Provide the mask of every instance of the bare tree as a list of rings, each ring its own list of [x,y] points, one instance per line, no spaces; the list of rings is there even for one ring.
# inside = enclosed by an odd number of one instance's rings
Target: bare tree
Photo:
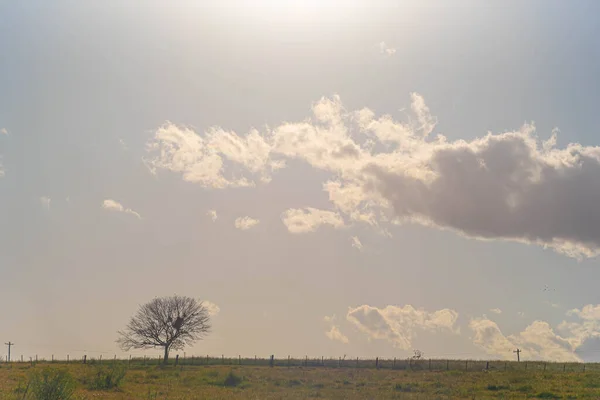
[[[179,350],[201,339],[210,332],[209,313],[203,303],[189,297],[175,295],[170,297],[156,298],[140,307],[123,331],[118,331],[119,337],[116,341],[125,352],[131,349],[144,349],[160,347],[164,348],[163,364],[167,363],[170,350]]]

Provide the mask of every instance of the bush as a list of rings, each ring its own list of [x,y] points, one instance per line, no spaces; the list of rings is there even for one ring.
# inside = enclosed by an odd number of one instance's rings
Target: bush
[[[228,375],[226,377],[223,383],[223,385],[229,387],[233,387],[237,386],[242,382],[242,378],[234,374],[231,370]]]
[[[41,371],[32,373],[26,393],[28,390],[31,394],[31,398],[38,400],[67,400],[72,398],[75,387],[75,383],[72,377],[67,371],[50,368],[46,368]]]
[[[114,364],[108,367],[101,367],[97,368],[95,373],[92,377],[88,385],[89,389],[96,390],[108,390],[118,388],[121,384],[125,376],[127,371],[125,366],[121,364]]]

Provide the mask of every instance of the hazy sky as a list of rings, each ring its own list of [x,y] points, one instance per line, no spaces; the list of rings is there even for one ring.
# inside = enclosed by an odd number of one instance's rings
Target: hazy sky
[[[115,338],[139,305],[157,296],[180,294],[211,302],[214,331],[186,354],[292,356],[406,357],[419,348],[427,357],[514,358],[512,351],[520,346],[523,359],[583,360],[600,359],[600,267],[600,156],[599,139],[600,4],[596,0],[458,1],[274,1],[42,0],[38,1],[0,1],[0,342],[14,341],[13,356],[120,355]]]

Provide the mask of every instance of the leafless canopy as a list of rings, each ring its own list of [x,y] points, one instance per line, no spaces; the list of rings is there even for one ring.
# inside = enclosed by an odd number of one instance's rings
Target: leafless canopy
[[[170,349],[179,350],[203,338],[210,330],[209,313],[203,303],[189,297],[175,295],[170,297],[156,298],[140,307],[123,331],[118,331],[119,337],[116,341],[125,352],[133,349],[145,349],[159,347],[164,347],[164,361],[166,363]]]

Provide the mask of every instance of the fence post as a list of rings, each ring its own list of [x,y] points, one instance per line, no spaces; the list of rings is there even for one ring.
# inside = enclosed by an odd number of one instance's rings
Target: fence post
[[[466,360],[465,363],[465,370],[468,371],[468,360]]]
[[[508,370],[507,369],[507,364],[505,361],[504,366],[504,371]]]
[[[271,355],[270,360],[270,367],[273,367],[274,365],[274,355]]]
[[[179,355],[178,353],[176,356],[175,362],[175,366],[177,366],[178,365]]]
[[[377,356],[376,361],[376,363],[375,364],[377,370],[379,367],[379,360]]]
[[[102,355],[100,355],[99,360],[100,365],[102,362]]]
[[[290,355],[288,355],[287,366],[290,367]]]
[[[393,367],[391,368],[395,369],[396,365],[396,357],[394,357],[393,362]]]
[[[322,356],[322,364],[321,362],[322,366],[326,365],[324,363],[324,356]]]
[[[257,364],[257,356],[255,355],[254,361],[255,359],[255,364]]]
[[[487,361],[486,364],[486,371],[489,370],[489,361]]]
[[[356,368],[358,368],[359,364],[359,357],[357,357],[356,360]]]
[[[308,356],[306,356],[305,359],[305,367],[309,366],[308,365]]]
[[[565,372],[566,368],[566,364],[563,364],[563,372]]]
[[[241,362],[241,355],[238,355],[239,365],[243,364]]]
[[[87,360],[87,355],[84,355],[83,358],[83,364],[86,364]]]

